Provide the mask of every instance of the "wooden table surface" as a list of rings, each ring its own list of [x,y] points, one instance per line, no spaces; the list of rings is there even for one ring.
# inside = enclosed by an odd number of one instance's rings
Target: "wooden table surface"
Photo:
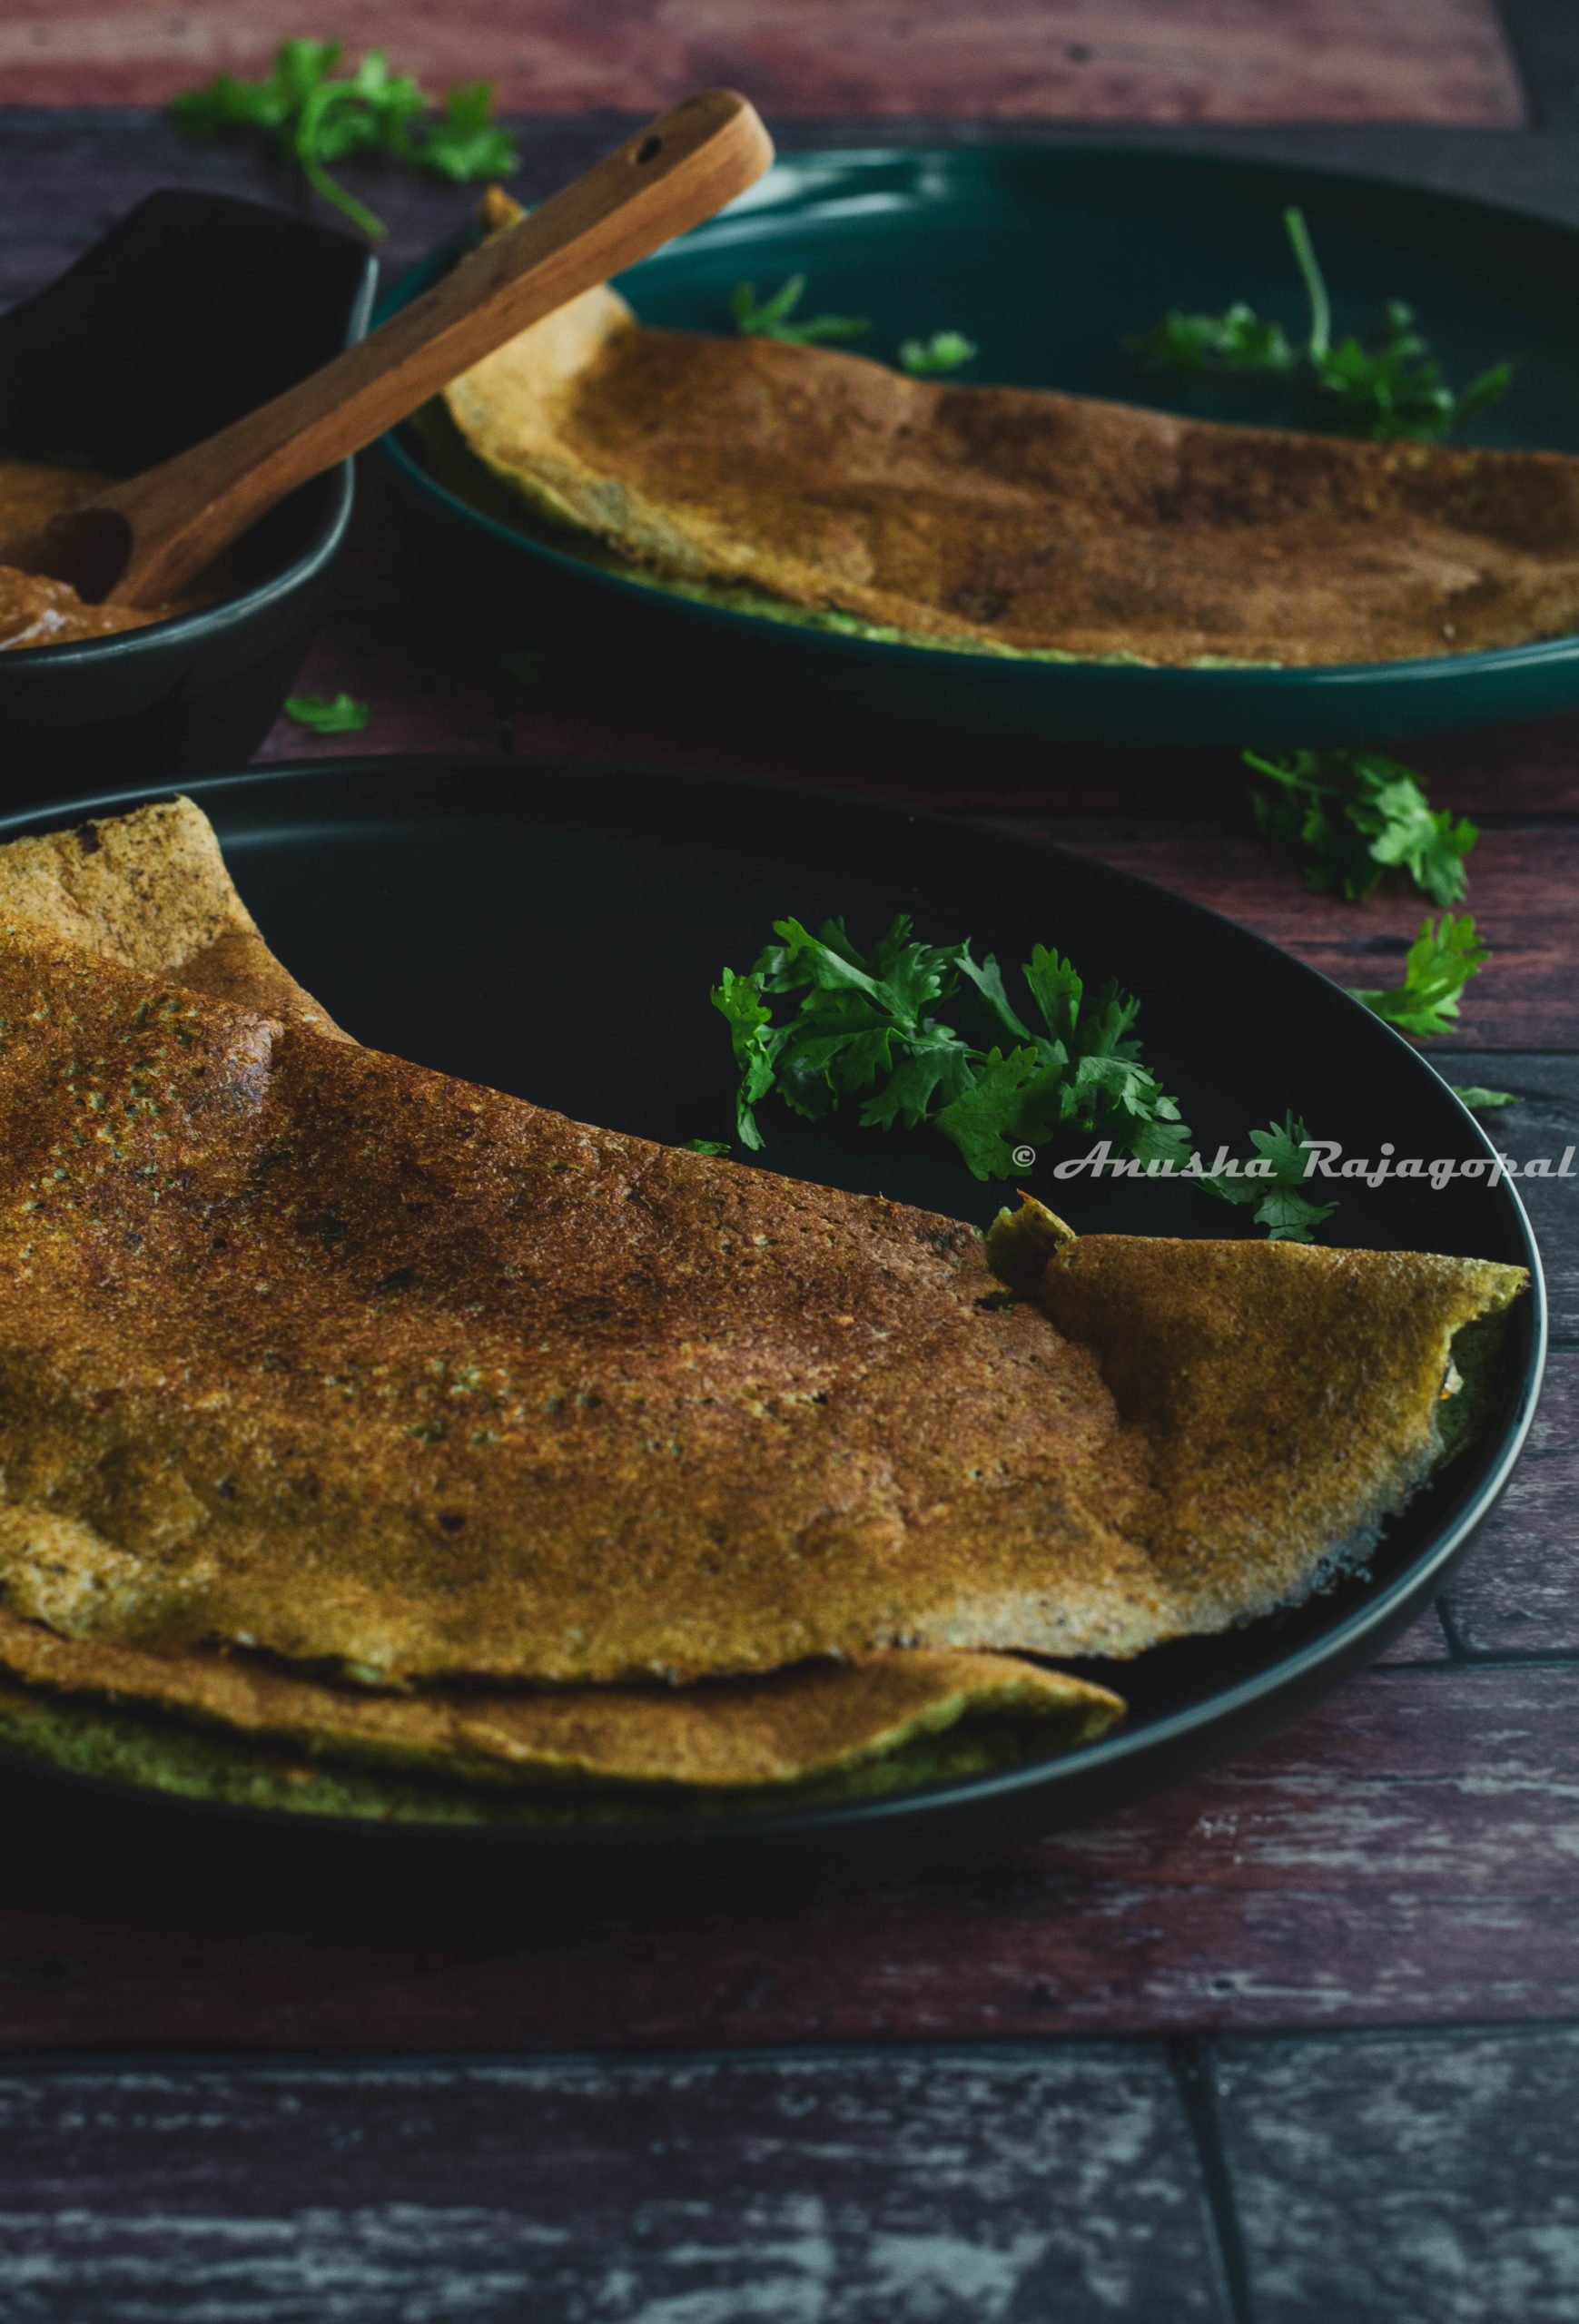
[[[1272,1742],[1123,1814],[1001,1858],[752,1904],[587,1920],[530,1896],[474,1920],[434,1898],[353,1928],[291,1912],[165,1909],[134,1880],[60,1886],[7,1845],[0,1889],[0,2313],[23,2324],[1080,2324],[1103,2318],[1152,2324],[1568,2324],[1579,2309],[1579,1181],[1531,1186],[1551,1285],[1554,1350],[1535,1435],[1500,1513],[1446,1597],[1385,1660]],[[607,756],[814,778],[1041,833],[1209,902],[1349,982],[1386,976],[1423,910],[1406,894],[1353,907],[1313,898],[1255,840],[1229,760],[1005,744],[775,706],[768,733],[551,663],[531,689],[432,640],[408,612],[419,549],[374,491],[303,683],[369,699],[371,724],[334,748],[487,753]],[[1579,1141],[1579,716],[1427,743],[1410,753],[1435,800],[1480,822],[1470,901],[1495,954],[1448,1040],[1452,1076],[1519,1092],[1497,1135],[1521,1158]],[[0,298],[43,282],[150,185],[179,180],[271,192],[249,156],[181,147],[153,113],[17,109],[0,116]],[[1579,221],[1579,156],[1559,92],[1525,129],[1241,130],[1239,141],[1465,186]],[[529,124],[528,192],[568,173],[618,129],[548,109]],[[390,181],[395,262],[449,230],[467,197]],[[872,135],[830,101],[790,138]],[[310,736],[282,723],[264,757],[320,755]],[[1490,12],[1465,5],[1439,15],[1483,44]],[[1563,41],[1552,12],[1525,10],[1521,39]],[[105,94],[83,63],[43,95]],[[883,133],[945,133],[913,118]]]

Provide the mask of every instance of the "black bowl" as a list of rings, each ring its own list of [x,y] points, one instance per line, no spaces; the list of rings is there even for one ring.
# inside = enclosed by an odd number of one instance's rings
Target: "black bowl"
[[[89,466],[132,476],[201,440],[313,371],[366,332],[377,281],[377,263],[349,238],[274,210],[223,195],[170,189],[147,197],[51,286],[0,316],[0,456]],[[249,758],[279,714],[325,600],[353,502],[350,462],[295,492],[255,526],[234,554],[240,588],[221,602],[164,623],[83,643],[0,653],[0,802],[9,808],[103,783],[107,769],[128,780],[159,781]]]

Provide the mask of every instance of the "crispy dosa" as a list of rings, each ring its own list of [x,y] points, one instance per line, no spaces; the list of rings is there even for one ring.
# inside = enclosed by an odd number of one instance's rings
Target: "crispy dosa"
[[[1001,1655],[881,1653],[691,1690],[606,1688],[498,1697],[472,1689],[458,1699],[357,1693],[203,1643],[157,1653],[63,1638],[34,1620],[0,1612],[0,1669],[35,1692],[5,1687],[0,1736],[63,1764],[119,1768],[198,1796],[259,1798],[329,1812],[460,1814],[463,1793],[390,1792],[386,1777],[314,1774],[297,1761],[172,1738],[167,1726],[95,1711],[94,1704],[143,1704],[318,1758],[373,1762],[488,1782],[681,1785],[734,1791],[834,1778],[871,1787],[874,1759],[894,1762],[884,1781],[920,1780],[943,1764],[973,1765],[983,1750],[1064,1748],[1099,1733],[1122,1715],[1122,1701],[1106,1689]],[[188,800],[0,848],[0,925],[22,926],[192,990],[266,1009],[272,1018],[347,1039],[269,952],[229,877],[210,824]],[[936,1738],[963,1720],[973,1731],[944,1747]]]
[[[781,1785],[852,1767],[980,1716],[1034,1721],[1047,1748],[1099,1736],[1121,1716],[1122,1701],[1106,1690],[1004,1654],[883,1652],[843,1662],[808,1662],[764,1677],[678,1688],[577,1688],[395,1693],[336,1688],[242,1655],[155,1655],[116,1645],[64,1639],[39,1624],[0,1612],[0,1673],[30,1688],[179,1713],[193,1722],[340,1762],[389,1767],[492,1786],[599,1783],[742,1788]]]
[[[0,1347],[7,1456],[0,1557],[8,1611],[70,1640],[169,1655],[227,1647],[316,1675],[393,1689],[465,1681],[498,1687],[738,1676],[886,1647],[1124,1656],[1288,1603],[1368,1547],[1442,1452],[1438,1408],[1455,1334],[1515,1297],[1522,1270],[1427,1256],[1090,1236],[1052,1253],[1035,1301],[1006,1295],[979,1235],[956,1222],[597,1129],[116,963],[17,926],[0,956]]]
[[[191,1723],[185,1718],[0,1681],[0,1749],[54,1768],[233,1807],[384,1822],[557,1827],[771,1812],[856,1801],[1002,1772],[1066,1749],[1081,1737],[1077,1729],[1019,1714],[992,1718],[978,1709],[944,1731],[926,1731],[894,1748],[790,1781],[742,1787],[643,1782],[475,1783],[389,1765],[308,1755],[291,1746]]]
[[[270,951],[228,872],[212,826],[191,800],[182,798],[0,846],[0,928],[23,925],[110,960],[328,1035],[348,1039]]]
[[[630,575],[721,602],[905,642],[1044,656],[1184,665],[1356,664],[1480,651],[1569,634],[1579,622],[1579,460],[1564,455],[1362,441],[1213,423],[1038,389],[962,386],[917,379],[836,348],[646,329],[607,285],[533,326],[455,381],[443,401],[464,444],[528,517],[617,558]]]

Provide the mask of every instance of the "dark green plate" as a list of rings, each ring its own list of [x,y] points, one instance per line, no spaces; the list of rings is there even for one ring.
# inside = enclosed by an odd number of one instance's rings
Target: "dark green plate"
[[[1346,174],[1179,153],[1004,146],[791,154],[730,209],[619,279],[642,320],[698,331],[732,330],[727,294],[744,278],[765,295],[794,271],[810,278],[803,310],[870,317],[861,350],[892,361],[902,337],[956,328],[980,345],[964,379],[1046,386],[1224,418],[1298,424],[1301,405],[1245,379],[1179,384],[1146,372],[1121,343],[1172,307],[1215,311],[1241,298],[1298,335],[1307,327],[1303,294],[1281,221],[1287,204],[1303,207],[1333,295],[1335,332],[1369,333],[1387,298],[1408,300],[1456,387],[1505,356],[1518,366],[1512,390],[1464,440],[1579,451],[1579,232],[1490,205]],[[405,431],[382,440],[387,469],[427,511],[460,534],[497,596],[502,582],[528,618],[566,617],[669,654],[688,645],[764,685],[811,690],[874,712],[994,733],[1165,745],[1268,745],[1374,741],[1531,716],[1579,704],[1579,636],[1491,653],[1386,664],[1279,670],[1179,670],[1022,662],[843,636],[668,596],[526,534],[445,489],[428,470],[417,440]],[[456,261],[463,239],[432,252],[387,294],[385,313],[406,302]]]

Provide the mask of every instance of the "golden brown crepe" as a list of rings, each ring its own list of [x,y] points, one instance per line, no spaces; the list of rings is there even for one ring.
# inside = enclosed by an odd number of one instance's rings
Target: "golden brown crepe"
[[[643,329],[614,290],[602,286],[524,332],[457,380],[443,399],[465,443],[531,518],[564,528],[640,576],[685,591],[918,643],[1086,659],[1115,656],[1162,665],[1366,663],[1477,651],[1569,634],[1579,622],[1579,460],[1564,455],[1377,443],[1211,423],[1041,389],[957,386],[915,379],[837,349]]]
[[[393,1803],[386,1780],[314,1777],[304,1795],[300,1763],[277,1782],[270,1762],[234,1764],[173,1740],[170,1731],[92,1713],[93,1701],[150,1706],[318,1756],[433,1770],[492,1784],[556,1780],[744,1787],[781,1786],[887,1758],[915,1757],[914,1738],[938,1735],[959,1721],[1012,1720],[1054,1749],[1099,1733],[1122,1715],[1123,1703],[1108,1690],[1000,1655],[881,1653],[691,1690],[597,1689],[524,1695],[391,1696],[292,1675],[242,1650],[200,1643],[161,1654],[66,1639],[45,1627],[24,1581],[25,1617],[0,1614],[0,1669],[59,1700],[6,1687],[3,1731],[15,1744],[65,1764],[110,1767],[176,1789],[252,1799],[280,1787],[286,1804],[337,1812],[418,1814],[432,1797]],[[347,1039],[270,954],[227,873],[212,827],[188,800],[0,848],[0,926],[19,927],[232,1001],[262,1005],[273,1019]],[[16,1512],[0,1504],[0,1540],[15,1537]],[[459,1793],[443,1804],[446,1816],[459,1815]]]
[[[760,1678],[708,1681],[691,1688],[567,1688],[509,1691],[476,1688],[402,1693],[350,1689],[296,1675],[253,1657],[190,1651],[177,1656],[63,1638],[42,1625],[0,1613],[0,1672],[35,1689],[178,1713],[194,1721],[341,1762],[406,1768],[490,1786],[566,1782],[745,1788],[786,1784],[881,1757],[967,1718],[1001,1716],[1035,1723],[1048,1749],[1099,1737],[1122,1715],[1122,1701],[1109,1691],[1007,1655],[885,1651],[841,1662],[807,1662]]]
[[[1053,1748],[1098,1734],[1122,1712],[1120,1699],[1012,1652],[1125,1654],[1288,1603],[1357,1557],[1443,1455],[1442,1394],[1456,1337],[1500,1315],[1524,1282],[1520,1269],[1409,1254],[1086,1236],[1029,1201],[992,1232],[621,1137],[356,1047],[268,955],[197,809],[182,802],[0,851],[0,1742],[215,1797],[291,1797],[321,1812],[419,1815],[381,1768],[451,1786],[433,1814],[467,1816],[465,1786],[637,1785],[758,1793],[893,1761],[962,1719],[1030,1722]],[[234,1739],[202,1758],[170,1719]],[[342,1773],[280,1777],[270,1750]]]
[[[346,1039],[320,1004],[303,990],[269,950],[229,875],[212,826],[191,800],[180,799],[0,846],[0,928],[22,925],[129,968],[178,981],[185,989],[262,1009],[287,1023]]]
[[[0,1354],[8,1452],[0,1560],[9,1609],[69,1637],[173,1652],[218,1641],[374,1681],[577,1682],[746,1673],[890,1645],[1122,1655],[1280,1604],[1368,1542],[1437,1455],[1436,1401],[1456,1331],[1515,1295],[1520,1270],[1416,1255],[1086,1238],[1054,1255],[1041,1287],[1053,1312],[1004,1297],[980,1236],[960,1223],[611,1134],[111,962],[18,927],[0,959]],[[1188,1353],[1192,1394],[1137,1390],[1104,1319],[1133,1311],[1146,1347]]]

